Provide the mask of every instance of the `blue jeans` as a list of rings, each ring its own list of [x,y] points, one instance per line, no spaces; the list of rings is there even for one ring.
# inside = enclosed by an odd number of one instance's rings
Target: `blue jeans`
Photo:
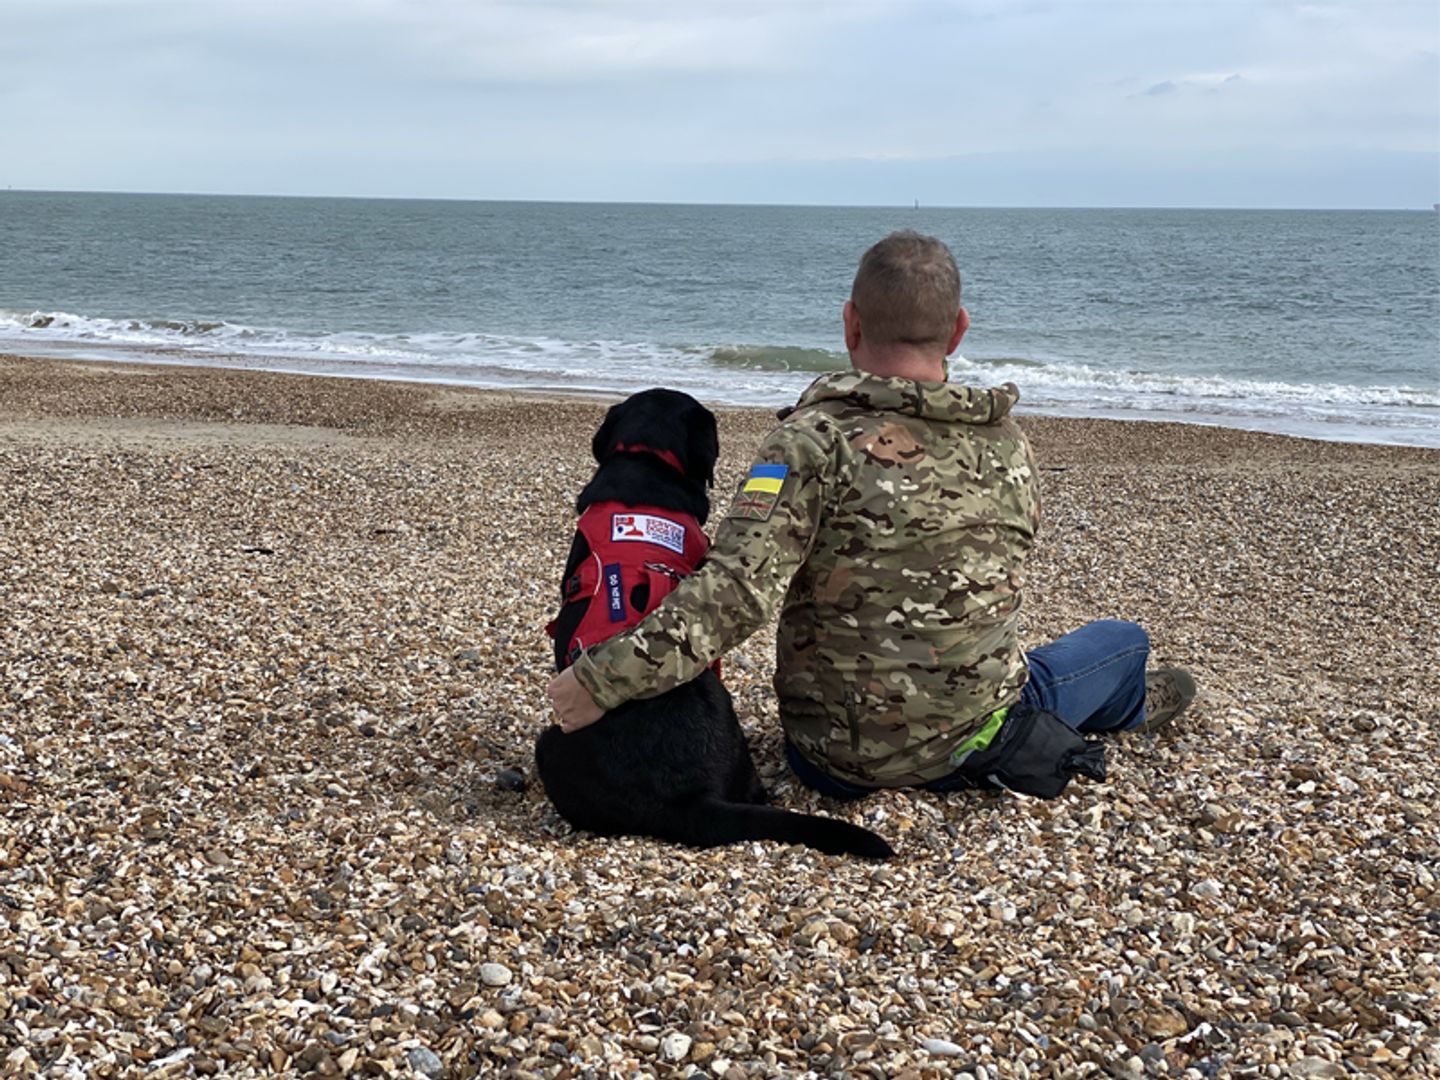
[[[1117,620],[1103,620],[1090,623],[1026,654],[1029,676],[1021,692],[1022,703],[1055,713],[1069,726],[1086,733],[1112,733],[1132,729],[1144,721],[1145,671],[1149,650],[1148,634],[1138,624]],[[784,747],[789,765],[802,782],[824,795],[845,799],[857,799],[875,790],[832,777],[804,758],[787,739]],[[969,786],[956,773],[920,785],[928,790],[945,791]]]

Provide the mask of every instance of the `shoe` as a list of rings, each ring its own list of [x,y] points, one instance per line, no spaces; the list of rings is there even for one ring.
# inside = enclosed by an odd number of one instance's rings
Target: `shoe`
[[[1197,686],[1193,677],[1184,669],[1176,667],[1163,667],[1145,672],[1146,688],[1144,707],[1144,719],[1134,730],[1140,733],[1152,734],[1168,729],[1176,717],[1186,709],[1196,696]]]

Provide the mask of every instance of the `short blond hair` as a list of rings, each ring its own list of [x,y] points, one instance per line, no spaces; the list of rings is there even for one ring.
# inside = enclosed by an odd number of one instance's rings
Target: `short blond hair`
[[[940,240],[908,229],[892,233],[868,249],[862,257],[852,287],[851,297],[866,338],[879,345],[947,346],[960,310],[961,280],[952,252]]]

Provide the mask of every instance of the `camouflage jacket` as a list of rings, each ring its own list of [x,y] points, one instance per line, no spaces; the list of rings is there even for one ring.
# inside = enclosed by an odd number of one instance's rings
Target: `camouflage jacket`
[[[1019,393],[1012,384],[988,390],[846,372],[817,378],[766,439],[715,538],[708,560],[639,625],[587,651],[575,666],[579,681],[603,708],[662,692],[696,676],[718,656],[766,624],[782,600],[775,683],[785,733],[805,756],[831,775],[866,786],[891,787],[920,783],[953,771],[950,755],[993,711],[1016,701],[1028,673],[1016,636],[1023,564],[1038,528],[1038,486],[1028,444],[1009,412]]]

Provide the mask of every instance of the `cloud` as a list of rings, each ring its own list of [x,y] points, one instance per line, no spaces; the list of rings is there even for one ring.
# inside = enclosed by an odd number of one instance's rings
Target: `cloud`
[[[342,50],[386,68],[400,67],[415,76],[485,82],[579,81],[653,75],[737,73],[789,67],[832,28],[891,18],[915,5],[879,0],[729,0],[724,5],[656,0],[303,0],[216,0],[203,4],[163,0],[17,0],[19,10],[9,23],[103,20],[112,27],[118,41],[157,37],[175,46],[223,54],[226,39],[266,37],[278,50],[316,55]]]
[[[738,73],[766,68],[783,61],[789,21],[745,2],[719,11],[687,4],[547,3],[456,3],[443,0],[414,6],[392,5],[378,17],[395,30],[397,43],[436,64],[443,75],[463,80],[513,82],[544,81],[580,82],[594,79],[651,75]]]
[[[1243,77],[1237,73],[1223,74],[1199,73],[1164,80],[1151,84],[1137,96],[1144,97],[1167,97],[1182,93],[1190,93],[1201,92],[1209,94],[1219,93],[1239,82],[1243,81]]]
[[[1428,3],[1345,1],[1307,7],[1267,0],[1174,4],[1066,4],[1043,0],[485,0],[6,0],[6,30],[0,37],[0,96],[33,134],[3,182],[41,186],[169,189],[363,191],[465,194],[524,193],[526,176],[542,191],[584,192],[587,177],[607,176],[604,193],[623,196],[624,175],[645,191],[645,176],[755,162],[746,184],[785,163],[835,161],[920,162],[986,153],[1202,154],[1233,162],[1252,150],[1433,153],[1440,142],[1440,38]]]

